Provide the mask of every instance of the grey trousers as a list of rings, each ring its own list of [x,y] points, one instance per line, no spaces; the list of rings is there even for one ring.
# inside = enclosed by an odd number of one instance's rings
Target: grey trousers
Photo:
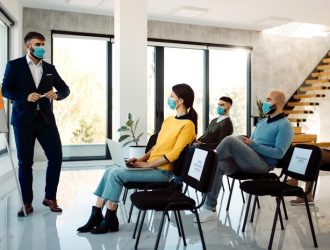
[[[269,166],[265,160],[248,145],[243,142],[240,136],[229,136],[224,138],[217,148],[216,148],[218,160],[218,164],[213,183],[212,187],[210,191],[207,195],[206,202],[204,207],[211,210],[215,211],[217,203],[217,199],[222,185],[222,181],[223,175],[229,175],[240,171],[250,173],[266,173],[273,169],[271,166]]]

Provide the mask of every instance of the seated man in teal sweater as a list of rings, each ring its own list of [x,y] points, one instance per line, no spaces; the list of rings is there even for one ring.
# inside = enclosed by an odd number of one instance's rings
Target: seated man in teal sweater
[[[271,91],[267,96],[266,100],[263,104],[263,111],[268,117],[259,121],[251,138],[243,136],[229,136],[223,139],[216,149],[218,158],[218,165],[211,191],[207,195],[206,201],[201,211],[200,218],[201,223],[217,219],[216,208],[217,200],[222,183],[222,179],[223,175],[229,175],[239,171],[250,173],[266,173],[272,170],[277,164],[279,160],[283,157],[290,146],[293,138],[293,129],[291,124],[282,111],[286,101],[285,95],[279,91]]]
[[[227,136],[231,135],[233,132],[233,125],[231,120],[229,116],[229,113],[233,102],[231,98],[230,97],[222,96],[219,100],[217,108],[217,113],[219,116],[213,119],[210,123],[205,132],[202,136],[198,138],[195,144],[200,144],[198,145],[204,144],[213,149],[215,149],[223,139]]]

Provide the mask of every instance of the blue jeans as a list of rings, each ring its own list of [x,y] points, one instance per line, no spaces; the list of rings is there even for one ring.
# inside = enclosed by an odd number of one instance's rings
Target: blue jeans
[[[116,203],[118,202],[123,188],[123,184],[127,182],[164,182],[169,181],[173,176],[172,171],[166,171],[158,169],[146,170],[127,170],[121,167],[116,166],[112,166],[106,170],[94,194],[99,197],[105,200],[109,200]]]
[[[229,175],[240,171],[250,173],[266,173],[273,169],[271,166],[269,166],[265,160],[248,145],[242,141],[240,136],[229,136],[224,138],[217,148],[216,148],[218,160],[218,164],[213,183],[212,187],[206,198],[205,208],[215,211],[217,203],[217,199],[222,185],[222,179],[223,175]]]

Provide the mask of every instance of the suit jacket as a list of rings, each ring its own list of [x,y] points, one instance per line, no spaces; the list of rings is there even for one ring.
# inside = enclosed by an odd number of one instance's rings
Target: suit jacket
[[[13,104],[11,120],[11,124],[15,126],[29,126],[33,124],[38,103],[40,107],[40,112],[44,122],[48,125],[55,124],[55,118],[52,109],[52,102],[47,98],[42,98],[37,102],[27,102],[28,95],[33,92],[43,94],[55,88],[58,96],[58,100],[61,100],[67,97],[70,93],[69,88],[59,75],[54,66],[44,61],[42,62],[43,74],[38,88],[37,89],[25,56],[8,62],[6,68],[2,85],[2,92],[4,97],[13,101]]]

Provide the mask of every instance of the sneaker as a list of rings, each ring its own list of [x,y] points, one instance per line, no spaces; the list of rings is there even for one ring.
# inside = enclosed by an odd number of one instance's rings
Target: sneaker
[[[203,223],[214,220],[217,220],[218,218],[216,211],[214,211],[204,208],[202,208],[200,213],[199,214],[200,223]],[[194,223],[197,223],[196,217],[194,220]]]
[[[304,198],[298,197],[294,200],[292,200],[291,199],[290,204],[296,206],[305,205],[305,203]],[[314,203],[313,198],[308,196],[307,194],[307,197],[308,205],[313,205]]]

